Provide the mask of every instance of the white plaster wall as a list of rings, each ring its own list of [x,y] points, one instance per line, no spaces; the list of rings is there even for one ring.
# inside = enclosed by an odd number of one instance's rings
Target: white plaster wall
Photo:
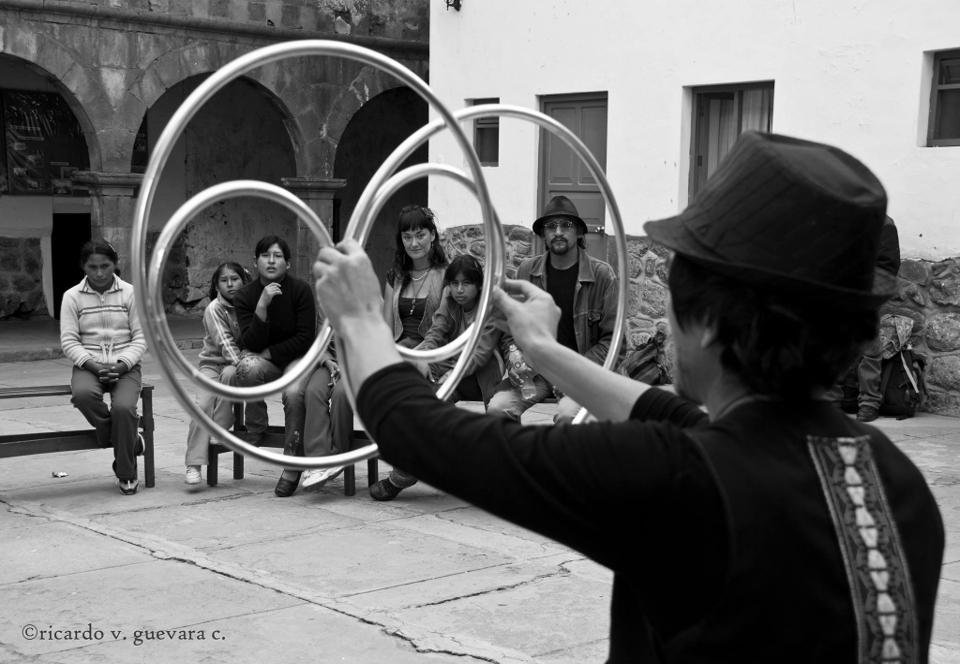
[[[691,102],[689,86],[775,80],[773,131],[838,145],[865,162],[883,180],[890,198],[889,212],[899,226],[902,257],[934,260],[960,255],[960,148],[921,148],[925,137],[931,51],[960,47],[960,4],[941,0],[921,0],[907,4],[886,0],[747,0],[720,2],[631,3],[620,0],[509,2],[505,0],[463,0],[463,11],[446,10],[443,2],[432,2],[430,83],[445,103],[458,110],[468,98],[499,97],[501,102],[539,108],[538,96],[602,90],[609,94],[607,171],[630,234],[642,234],[642,222],[675,214],[686,205]],[[536,216],[538,133],[532,126],[501,119],[500,167],[484,169],[499,214],[505,222],[529,224]],[[480,223],[479,208],[470,195],[446,180],[431,178],[429,203],[449,225]],[[430,160],[460,166],[465,163],[454,141],[446,134],[431,141]]]

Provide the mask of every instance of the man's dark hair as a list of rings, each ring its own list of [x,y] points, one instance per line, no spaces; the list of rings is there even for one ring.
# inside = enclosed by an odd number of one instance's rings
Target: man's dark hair
[[[746,386],[758,394],[787,399],[808,400],[815,389],[830,387],[860,354],[862,345],[876,336],[878,324],[878,312],[831,308],[827,299],[818,302],[793,294],[758,288],[716,273],[677,253],[669,270],[669,285],[675,320],[681,329],[692,323],[716,328],[716,341],[722,349],[720,357],[721,366],[735,375]]]
[[[285,240],[275,235],[268,235],[259,240],[255,249],[255,258],[258,258],[272,246],[272,245],[277,244],[283,253],[285,261],[289,264],[290,260],[290,251],[289,246]]]

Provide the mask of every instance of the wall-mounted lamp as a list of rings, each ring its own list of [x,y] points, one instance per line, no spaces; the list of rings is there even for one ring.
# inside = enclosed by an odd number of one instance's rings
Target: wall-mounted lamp
[[[447,9],[448,11],[450,7],[453,7],[456,11],[460,11],[461,5],[462,0],[445,0]]]

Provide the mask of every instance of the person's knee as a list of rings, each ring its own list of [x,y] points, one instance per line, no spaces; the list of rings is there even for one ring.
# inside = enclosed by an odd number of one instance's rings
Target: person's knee
[[[511,419],[515,421],[519,421],[521,416],[515,400],[510,398],[508,392],[500,392],[492,397],[487,407],[487,413],[490,415]]]
[[[234,365],[229,365],[224,367],[218,378],[220,384],[227,385],[236,385],[237,381],[237,369]]]
[[[128,401],[130,400],[117,400],[112,403],[111,408],[111,417],[119,419],[131,419],[136,420],[138,417],[138,400]]]
[[[261,384],[267,381],[267,373],[275,369],[275,365],[258,355],[249,355],[240,360],[235,370],[237,384],[241,386],[249,386]]]

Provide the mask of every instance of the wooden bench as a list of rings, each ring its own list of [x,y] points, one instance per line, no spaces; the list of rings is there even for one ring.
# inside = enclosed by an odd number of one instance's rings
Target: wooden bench
[[[94,428],[76,430],[0,435],[0,458],[6,458],[39,454],[97,449],[101,449]],[[142,406],[138,425],[142,432],[144,443],[144,466],[145,486],[151,488],[155,486],[154,427],[152,398],[154,386],[143,384],[140,396]],[[0,388],[0,399],[19,399],[56,396],[72,396],[71,385],[56,385],[52,386]]]
[[[207,485],[216,486],[218,482],[218,456],[232,451],[228,447],[218,444],[208,444]],[[278,448],[283,449],[285,442],[285,436],[284,427],[274,426],[269,425],[258,447]],[[344,495],[349,496],[355,495],[355,466],[351,464],[344,468]],[[245,432],[243,403],[234,403],[234,410],[235,424],[232,431],[240,437]],[[370,440],[365,430],[356,427],[350,438],[351,449],[365,446]],[[367,459],[368,487],[374,484],[379,480],[378,457]],[[243,479],[244,473],[244,456],[238,452],[233,452],[233,478],[237,480]]]

